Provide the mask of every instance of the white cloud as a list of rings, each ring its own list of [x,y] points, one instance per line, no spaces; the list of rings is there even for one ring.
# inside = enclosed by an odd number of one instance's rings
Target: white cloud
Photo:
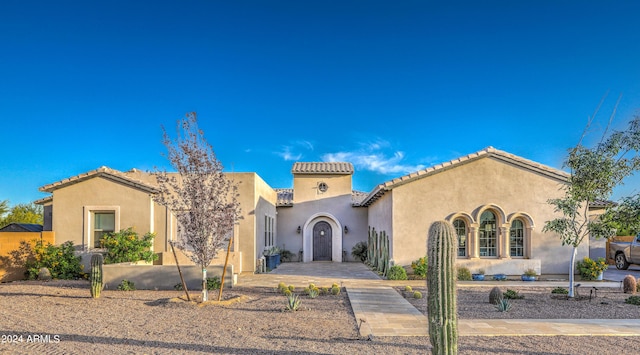
[[[312,143],[308,141],[304,140],[293,141],[290,145],[282,146],[281,151],[274,153],[281,157],[286,161],[298,161],[304,156],[302,151],[313,151],[314,147]]]
[[[377,142],[361,144],[361,149],[353,152],[345,152],[327,153],[322,156],[323,161],[334,162],[339,161],[352,162],[357,168],[383,174],[404,174],[417,171],[425,168],[425,165],[419,164],[412,165],[404,163],[405,157],[403,151],[394,151],[391,156],[381,151],[382,148],[391,147],[389,143],[382,140],[375,141]]]

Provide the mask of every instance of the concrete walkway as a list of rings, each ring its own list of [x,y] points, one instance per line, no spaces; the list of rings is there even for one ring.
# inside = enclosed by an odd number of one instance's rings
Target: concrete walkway
[[[335,282],[345,287],[358,325],[361,336],[427,336],[427,318],[392,288],[396,286],[424,286],[425,280],[405,281],[390,281],[381,279],[364,265],[359,263],[345,263],[315,262],[313,263],[284,263],[268,274],[241,274],[238,284],[242,286],[267,287],[276,287],[280,281],[302,287],[312,283],[328,286]],[[640,336],[640,320],[636,319],[467,319],[461,319],[458,323],[459,336],[520,336],[524,335],[607,336]],[[482,282],[459,282],[457,287],[489,287],[494,284],[502,286],[567,287],[567,281],[539,281],[528,283],[516,281],[484,281]],[[599,287],[620,287],[620,281],[599,281],[595,282],[581,282],[581,288]]]

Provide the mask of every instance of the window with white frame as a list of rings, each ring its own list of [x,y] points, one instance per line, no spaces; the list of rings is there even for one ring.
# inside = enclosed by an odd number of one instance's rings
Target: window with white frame
[[[275,243],[275,235],[274,231],[275,225],[275,221],[274,217],[272,217],[265,215],[264,224],[264,243],[265,247],[269,247],[274,245]]]
[[[479,257],[497,257],[497,244],[498,242],[496,226],[497,223],[495,214],[491,211],[484,211],[481,216],[478,236],[479,248]]]
[[[115,231],[115,212],[111,211],[102,211],[98,212],[93,212],[93,229],[92,233],[93,241],[93,248],[100,248],[100,239],[106,234],[111,233]]]
[[[524,257],[524,242],[525,238],[524,231],[524,223],[519,219],[515,219],[511,225],[510,232],[510,257]]]
[[[457,257],[467,257],[467,234],[466,223],[461,219],[456,219],[453,223],[458,239],[458,252]]]

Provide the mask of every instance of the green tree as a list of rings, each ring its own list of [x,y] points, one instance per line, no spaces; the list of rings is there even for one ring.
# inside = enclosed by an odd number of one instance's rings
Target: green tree
[[[7,215],[0,220],[0,228],[1,228],[11,223],[20,223],[43,224],[43,210],[42,206],[31,203],[29,204],[18,204],[14,206],[9,210]],[[2,204],[7,201],[3,201],[0,205],[0,217],[2,214]]]
[[[614,204],[609,204],[602,218],[592,217],[589,213],[589,205],[597,201],[610,201],[614,188],[622,184],[624,179],[640,169],[640,158],[638,154],[640,146],[640,117],[636,117],[629,122],[629,129],[622,131],[614,131],[610,134],[605,131],[600,142],[592,148],[583,146],[582,142],[593,119],[591,118],[579,143],[569,150],[568,156],[564,164],[570,171],[568,182],[564,187],[564,197],[552,199],[548,201],[561,216],[555,219],[545,222],[543,232],[554,232],[562,239],[562,245],[572,246],[573,250],[570,261],[569,276],[569,297],[574,297],[574,271],[577,249],[585,238],[610,238],[616,234]]]
[[[2,200],[4,201],[0,201],[0,221],[4,216],[9,210],[9,201],[7,200]]]

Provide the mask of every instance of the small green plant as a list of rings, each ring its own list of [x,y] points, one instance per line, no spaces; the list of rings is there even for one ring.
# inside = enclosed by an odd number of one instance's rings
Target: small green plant
[[[406,271],[402,266],[398,265],[393,265],[389,270],[387,278],[390,280],[407,280],[407,276]]]
[[[277,290],[281,292],[283,291],[283,289],[287,288],[286,284],[284,282],[280,282],[277,287]]]
[[[407,285],[404,290],[406,292],[412,292],[413,290],[411,286]]]
[[[457,280],[460,281],[471,281],[472,279],[472,275],[469,269],[465,267],[460,267],[458,268],[457,269]]]
[[[577,262],[576,267],[580,274],[583,280],[596,280],[601,273],[608,268],[608,264],[605,258],[598,258],[597,260],[593,260],[588,257],[584,257],[583,260]]]
[[[331,286],[331,288],[336,287],[340,287],[340,285],[338,285],[338,284],[334,282]]]
[[[640,305],[640,296],[629,296],[625,301],[625,303],[635,305]]]
[[[91,287],[90,291],[92,298],[99,298],[104,285],[103,284],[103,258],[102,254],[93,254],[90,261],[91,265],[90,277]]]
[[[424,256],[412,262],[411,265],[414,274],[423,278],[426,277],[427,267],[427,258],[428,257]]]
[[[140,239],[138,235],[131,227],[120,231],[106,234],[100,240],[101,247],[108,249],[103,263],[107,264],[142,261],[151,262],[157,259],[159,256],[149,249],[153,244],[153,240],[155,237],[155,233],[147,233]]]
[[[291,292],[294,292],[295,290],[295,286],[293,285],[289,285],[288,288]]]
[[[283,292],[284,295],[286,296],[290,296],[292,293],[292,291],[288,289],[284,289]]]
[[[321,295],[325,295],[329,293],[329,288],[327,287],[321,287],[320,289],[320,293]]]
[[[564,295],[568,294],[568,289],[561,287],[556,287],[550,292],[553,294],[559,294]]]
[[[332,287],[331,290],[331,294],[334,295],[339,295],[341,291],[340,287]]]
[[[121,291],[132,291],[136,290],[134,282],[130,281],[124,278],[118,286],[117,289]]]
[[[288,250],[284,249],[283,248],[280,252],[280,256],[282,261],[285,262],[289,262],[292,260],[293,254],[293,253]]]
[[[319,293],[319,292],[317,288],[313,288],[308,290],[308,296],[312,299],[318,297]]]
[[[173,286],[174,289],[178,291],[183,291],[184,289],[182,283],[180,282]]]
[[[502,299],[495,305],[496,309],[501,312],[507,312],[511,309],[512,305],[508,299]]]
[[[367,261],[368,255],[368,244],[366,241],[362,241],[355,244],[352,249],[351,255],[356,259],[364,263]]]
[[[301,303],[301,301],[298,296],[298,295],[292,293],[288,295],[287,296],[286,309],[289,311],[297,311]]]
[[[508,290],[503,293],[503,298],[506,299],[523,299],[524,297],[524,295],[520,295],[519,292],[511,289],[506,289]]]
[[[215,276],[211,278],[207,278],[207,290],[213,290],[220,289],[221,285],[221,281],[219,277],[217,276]]]
[[[421,292],[417,291],[416,290],[413,294],[413,298],[416,299],[422,299],[423,296]]]
[[[533,269],[527,269],[524,273],[525,277],[526,276],[534,277],[537,276],[537,272]]]

